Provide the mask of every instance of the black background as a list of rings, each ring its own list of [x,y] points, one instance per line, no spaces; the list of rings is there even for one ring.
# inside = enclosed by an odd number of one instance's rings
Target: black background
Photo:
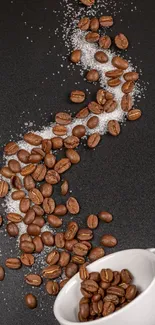
[[[70,170],[66,175],[70,180],[70,185],[81,206],[81,212],[78,218],[81,224],[85,225],[85,217],[90,213],[96,213],[103,209],[111,211],[114,217],[113,224],[107,225],[100,224],[96,232],[95,243],[99,245],[99,239],[103,233],[110,232],[116,236],[119,242],[114,251],[130,248],[145,248],[155,246],[155,212],[154,205],[155,193],[154,170],[155,151],[154,147],[155,131],[155,90],[154,83],[155,67],[154,63],[155,51],[155,25],[154,21],[155,7],[153,0],[134,0],[137,10],[131,11],[134,6],[126,1],[117,1],[117,8],[123,7],[115,18],[116,23],[112,30],[114,34],[121,31],[127,35],[132,44],[129,50],[133,63],[143,70],[142,80],[147,84],[146,98],[141,99],[139,105],[143,112],[142,118],[136,122],[128,122],[122,129],[121,135],[116,138],[105,135],[100,144],[93,152],[82,146],[78,149],[81,154],[81,163]],[[63,11],[59,1],[19,0],[11,2],[1,0],[0,45],[0,143],[1,147],[12,138],[18,140],[23,131],[25,121],[34,121],[36,131],[52,120],[51,114],[68,108],[73,112],[78,111],[81,106],[71,105],[68,100],[68,94],[73,88],[75,81],[80,81],[79,89],[89,88],[94,96],[96,90],[100,86],[88,86],[80,75],[78,66],[74,71],[68,71],[66,67],[60,70],[61,58],[57,54],[67,52],[62,39],[57,37],[54,33],[55,28],[59,27],[59,23],[53,11],[60,9],[60,22],[63,18]],[[54,299],[44,293],[44,286],[38,289],[32,289],[24,284],[23,277],[27,270],[23,269],[15,272],[7,270],[5,281],[0,284],[0,325],[51,324],[57,324],[52,311]],[[0,235],[0,245],[1,249],[0,264],[4,265],[5,257],[12,256],[17,252],[14,239],[10,240],[5,235],[3,226]],[[38,309],[31,311],[26,309],[23,302],[24,294],[30,291],[35,292],[38,297]],[[62,79],[67,79],[62,88],[60,85]],[[40,25],[45,28],[39,30]],[[66,61],[63,66],[68,66]],[[52,53],[48,55],[49,49]]]

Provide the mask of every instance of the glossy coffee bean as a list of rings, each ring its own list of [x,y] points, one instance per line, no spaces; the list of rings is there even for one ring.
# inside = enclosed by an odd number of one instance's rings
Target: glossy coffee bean
[[[120,125],[118,121],[114,120],[110,120],[108,123],[107,129],[108,127],[108,132],[113,136],[118,136],[120,133]]]
[[[42,140],[42,137],[38,135],[31,132],[28,133],[24,135],[24,140],[28,143],[32,145],[33,145],[37,146],[41,144]]]
[[[119,34],[115,37],[115,45],[120,49],[124,50],[128,48],[129,44],[129,42],[127,38],[124,34],[121,33]]]
[[[95,17],[91,19],[90,22],[90,28],[92,32],[97,32],[99,28],[99,20]]]
[[[46,290],[49,295],[56,296],[59,292],[60,288],[58,283],[54,281],[48,281],[46,284]]]
[[[133,109],[129,111],[127,115],[127,119],[131,121],[134,121],[140,118],[142,114],[142,113],[140,109]]]
[[[94,133],[91,135],[89,137],[87,141],[87,143],[88,147],[92,149],[96,147],[99,143],[101,139],[101,137],[99,133],[97,132],[95,133]]]
[[[87,219],[87,224],[88,228],[92,229],[96,229],[98,225],[98,217],[95,215],[92,214],[88,216]]]
[[[11,196],[13,200],[20,200],[25,197],[25,192],[21,190],[19,190],[12,192],[12,195]]]
[[[101,16],[99,19],[100,26],[103,27],[111,27],[112,26],[114,22],[113,21],[113,17],[111,16]]]
[[[78,201],[73,197],[71,197],[67,200],[66,205],[66,206],[69,212],[74,215],[79,213],[80,209]]]
[[[84,92],[79,90],[75,90],[71,92],[70,97],[71,102],[76,103],[82,103],[85,99],[86,96]]]
[[[73,136],[75,136],[79,138],[82,138],[84,135],[85,137],[86,129],[84,125],[77,125],[73,128],[72,132]]]
[[[73,221],[72,221],[68,223],[66,232],[65,233],[65,240],[70,240],[74,239],[74,238],[76,235],[78,231],[78,227],[79,228],[77,223]]]
[[[67,278],[71,278],[72,277],[78,272],[78,268],[77,264],[73,263],[69,263],[66,267],[65,270],[65,274]]]
[[[41,233],[41,236],[43,244],[47,246],[53,246],[54,244],[54,238],[53,234],[49,231],[45,231]]]
[[[25,240],[25,241],[20,242],[20,247],[21,251],[23,251],[25,253],[30,253],[30,254],[34,252],[35,248],[35,246],[33,242],[30,242]]]
[[[6,155],[11,156],[9,155],[14,155],[18,152],[19,148],[18,144],[14,142],[10,142],[6,144],[4,148],[4,151],[5,155]]]
[[[67,180],[64,180],[61,186],[61,195],[63,195],[63,196],[67,194],[68,193],[69,185]]]
[[[37,300],[35,296],[31,294],[27,294],[25,297],[25,303],[28,308],[33,309],[37,307]]]
[[[110,223],[113,219],[112,214],[106,211],[101,211],[98,215],[99,219],[107,223]]]
[[[19,208],[21,212],[25,213],[29,210],[30,206],[30,199],[28,198],[24,198],[20,200]]]
[[[46,214],[50,214],[53,213],[53,212],[55,208],[55,202],[51,197],[49,198],[45,198],[43,201],[43,208]]]
[[[20,259],[23,265],[31,267],[29,266],[32,266],[34,263],[34,256],[31,254],[23,253],[20,257]]]
[[[24,186],[27,191],[28,189],[28,191],[33,189],[34,187],[35,189],[35,182],[31,175],[28,175],[24,177]]]
[[[67,213],[67,209],[65,205],[61,204],[60,204],[56,206],[54,210],[54,214],[58,216],[63,216]]]
[[[49,168],[53,168],[56,162],[56,158],[53,154],[49,153],[48,152],[45,156],[44,161],[45,165]]]
[[[57,250],[53,250],[47,255],[46,260],[47,264],[52,265],[54,265],[58,263],[60,256],[59,252]]]
[[[6,229],[8,234],[9,234],[10,237],[14,237],[18,236],[19,232],[18,226],[14,223],[10,222],[9,225],[8,223]]]
[[[35,252],[38,253],[42,252],[44,248],[44,246],[42,240],[40,236],[35,236],[33,239],[33,243],[35,247]]]
[[[92,116],[87,122],[87,127],[91,129],[93,129],[97,127],[99,123],[99,118],[96,116]]]
[[[55,246],[58,248],[64,248],[65,244],[65,242],[64,233],[57,233],[55,236]]]
[[[73,149],[67,149],[66,152],[67,159],[68,157],[69,159],[70,160],[72,164],[76,164],[80,162],[80,156],[77,151],[76,151]]]
[[[50,225],[55,228],[57,228],[61,227],[62,223],[62,220],[58,217],[54,215],[48,215],[47,220]]]
[[[3,281],[5,277],[5,271],[3,267],[1,265],[0,268],[0,281]]]
[[[79,230],[77,234],[77,239],[83,241],[91,240],[93,237],[93,233],[91,229],[86,228],[83,228],[79,229]]]
[[[104,282],[108,282],[108,283],[113,281],[113,271],[110,269],[102,269],[100,273],[101,280]]]
[[[56,114],[55,119],[56,123],[60,124],[61,125],[67,125],[71,123],[71,115],[65,112],[60,112]],[[81,52],[82,51],[78,52],[81,53]],[[76,54],[78,54],[77,52]]]
[[[30,236],[36,236],[40,235],[41,231],[41,228],[37,225],[33,224],[30,224],[29,226],[28,224],[27,231]]]
[[[58,263],[61,267],[65,267],[69,264],[70,260],[70,254],[68,252],[64,251],[63,250],[60,254],[59,263]]]
[[[88,32],[86,36],[85,35],[85,40],[90,43],[94,43],[98,42],[99,38],[100,37],[98,33],[94,32]]]
[[[114,236],[110,235],[103,235],[101,239],[101,244],[106,247],[115,247],[117,244],[117,240]]]
[[[85,17],[81,18],[78,24],[78,28],[84,31],[87,31],[89,29],[90,23],[90,19],[88,17]]]
[[[60,137],[54,137],[51,139],[52,147],[54,150],[61,149],[63,146],[63,139]]]
[[[71,53],[71,57],[70,58],[73,63],[78,63],[80,61],[82,54],[81,50],[77,50],[79,49],[75,50]]]
[[[19,269],[21,266],[21,262],[19,258],[7,258],[5,262],[6,267],[10,269]]]
[[[90,261],[92,262],[101,258],[105,255],[104,249],[103,249],[100,247],[95,247],[97,248],[93,248],[90,252],[88,256]]]
[[[99,80],[99,74],[97,70],[93,69],[89,71],[88,71],[86,75],[86,77],[87,81],[91,82],[95,82]]]
[[[41,285],[42,281],[41,277],[37,274],[29,274],[25,276],[25,279],[26,283],[32,286],[36,286],[37,287]]]
[[[127,61],[124,59],[118,56],[115,56],[112,60],[112,61],[113,67],[114,65],[117,69],[126,70],[127,69],[129,65]]]
[[[110,48],[112,43],[111,38],[107,35],[103,35],[105,36],[101,36],[99,39],[99,44],[100,48],[105,49],[109,49]]]
[[[42,273],[43,277],[47,278],[48,279],[55,279],[59,277],[61,275],[62,271],[61,267],[58,265],[54,265],[52,266],[48,266],[43,269]]]

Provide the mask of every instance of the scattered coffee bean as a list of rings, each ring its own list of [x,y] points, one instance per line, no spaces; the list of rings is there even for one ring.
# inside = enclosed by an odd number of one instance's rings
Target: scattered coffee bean
[[[99,20],[95,17],[91,19],[90,22],[90,28],[92,32],[97,32],[99,28]]]
[[[135,120],[139,119],[141,117],[142,113],[140,109],[133,109],[129,111],[127,115],[128,120],[134,121]]]
[[[1,198],[5,197],[8,193],[9,189],[8,183],[5,181],[1,180],[0,183],[0,198]]]
[[[93,69],[89,71],[88,71],[86,75],[86,77],[87,81],[91,82],[95,82],[99,80],[99,74],[97,70]]]
[[[111,27],[113,24],[113,20],[112,16],[101,16],[99,19],[100,26],[103,27]]]
[[[37,286],[37,287],[41,285],[42,281],[41,277],[37,274],[29,274],[25,276],[25,279],[26,283],[32,286]]]
[[[61,125],[67,125],[71,123],[71,115],[67,113],[64,112],[60,112],[56,114],[55,119],[56,123],[57,123]]]
[[[83,17],[85,18],[81,18],[78,24],[78,28],[84,31],[87,31],[89,29],[90,23],[90,19],[87,17]]]
[[[58,248],[64,248],[65,244],[65,242],[64,233],[57,233],[55,236],[55,246]]]
[[[31,175],[28,175],[24,177],[24,186],[27,191],[32,190],[35,186],[35,182],[32,177]]]
[[[60,288],[58,283],[53,281],[48,281],[46,284],[46,290],[49,295],[56,296],[59,292]]]
[[[50,139],[43,139],[42,142],[42,149],[46,154],[49,153],[50,153],[52,147],[52,143]]]
[[[35,296],[31,294],[27,294],[25,297],[25,303],[28,308],[33,309],[37,307],[37,300]]]
[[[4,151],[5,155],[11,156],[9,155],[14,155],[18,152],[19,148],[19,146],[14,142],[9,142],[9,144],[8,142],[4,148]]]
[[[126,36],[123,34],[122,33],[118,34],[115,38],[115,45],[120,49],[124,50],[128,48],[129,44],[128,40]]]
[[[94,101],[92,102],[90,102],[88,106],[89,110],[93,113],[96,114],[101,114],[102,110],[103,112],[103,107]]]
[[[35,204],[39,205],[43,203],[43,197],[41,193],[38,189],[35,188],[29,191],[29,197],[31,201]]]
[[[77,147],[79,145],[79,141],[80,142],[78,137],[71,135],[73,136],[67,136],[69,137],[65,138],[64,143],[65,148],[69,149],[73,149]]]
[[[18,223],[22,221],[22,216],[16,213],[9,213],[7,214],[7,218],[10,222],[17,223]]]
[[[54,150],[59,149],[61,149],[63,146],[63,139],[60,137],[54,137],[51,139],[52,143],[52,147]]]
[[[66,126],[62,125],[55,125],[52,129],[53,133],[58,136],[63,136],[67,134],[67,130]]]
[[[101,138],[100,134],[96,132],[97,133],[94,133],[88,137],[87,144],[89,148],[95,148],[99,143],[101,139]]]
[[[93,237],[93,233],[91,229],[85,228],[86,229],[83,228],[79,229],[79,230],[77,234],[77,239],[83,241],[87,241],[92,239]]]
[[[77,233],[79,228],[77,223],[73,221],[72,221],[68,223],[67,229],[65,233],[65,240],[71,240],[75,238],[73,237],[75,237]]]
[[[37,216],[43,216],[44,214],[44,210],[40,207],[42,206],[37,205],[33,205],[32,208],[35,212]]]
[[[51,198],[45,198],[43,201],[43,208],[46,214],[52,214],[55,208],[55,201]]]
[[[101,244],[106,247],[113,247],[117,245],[117,240],[114,236],[110,235],[103,235],[101,239]]]
[[[127,112],[132,109],[132,96],[131,98],[130,94],[124,94],[124,96],[122,98],[121,103],[121,107],[123,111]]]
[[[44,246],[42,240],[40,236],[35,236],[33,239],[33,243],[35,247],[35,252],[38,253],[42,252],[44,248]]]
[[[122,283],[123,282],[127,284],[130,284],[131,283],[133,279],[131,274],[127,269],[123,269],[120,274],[121,276]]]
[[[1,265],[0,268],[0,281],[3,281],[5,277],[5,271],[3,267]]]
[[[67,278],[71,278],[78,272],[78,268],[77,264],[73,263],[69,263],[66,267],[65,270],[65,274]]]
[[[53,168],[56,162],[56,158],[53,154],[49,153],[47,153],[44,159],[44,161],[45,165],[49,168]]]
[[[74,215],[79,213],[80,209],[78,201],[73,197],[71,197],[67,200],[66,204],[67,208],[70,213]]]
[[[56,250],[52,250],[52,252],[51,252],[47,255],[46,260],[47,264],[52,265],[54,265],[58,263],[60,256],[59,252]]]
[[[79,242],[75,239],[72,240],[66,240],[65,245],[65,249],[69,251],[73,251],[73,246],[77,243]]]
[[[22,168],[21,173],[22,176],[26,176],[31,174],[35,171],[36,167],[34,164],[30,164]]]
[[[90,251],[89,256],[88,255],[90,261],[93,262],[96,260],[100,259],[101,258],[105,255],[104,249],[100,247],[95,247],[97,248],[94,248]]]
[[[86,107],[82,109],[76,114],[76,118],[82,119],[86,118],[89,114],[89,112],[88,107]]]
[[[119,69],[124,70],[126,70],[127,69],[129,64],[128,63],[126,60],[118,56],[115,56],[112,60],[112,62],[113,66],[114,66]]]
[[[30,199],[28,198],[22,198],[20,201],[19,208],[21,212],[25,213],[29,210],[30,206]]]
[[[113,94],[102,89],[99,89],[97,93],[96,97],[98,104],[103,105],[106,103],[106,100],[114,99],[112,98],[114,97]]]
[[[108,58],[107,54],[102,51],[97,51],[94,56],[96,60],[97,61],[101,63],[107,63],[108,62]]]
[[[104,211],[101,211],[98,216],[100,220],[101,220],[107,223],[110,223],[113,219],[112,215],[108,212]]]
[[[21,262],[19,258],[7,258],[5,262],[6,267],[10,269],[19,269],[21,266]]]
[[[30,224],[29,226],[28,224],[27,231],[30,236],[36,236],[40,235],[41,229],[39,226],[32,224]]]
[[[9,169],[10,168],[5,166],[1,168],[1,172],[2,176],[6,177],[7,178],[12,178],[15,174]]]
[[[61,186],[61,195],[63,195],[63,196],[67,194],[68,192],[69,186],[68,181],[65,180],[65,182],[64,180]]]
[[[54,244],[54,238],[53,234],[49,231],[45,231],[41,233],[41,236],[43,244],[47,246],[53,246]]]
[[[71,61],[74,63],[78,63],[80,61],[82,54],[81,50],[77,50],[79,49],[75,50],[71,53]],[[71,122],[67,123],[68,124]],[[59,123],[58,121],[57,123]]]
[[[61,267],[58,265],[52,265],[54,266],[49,266],[44,268],[42,272],[43,277],[49,279],[53,279],[57,278],[61,275],[62,271]]]
[[[138,80],[139,78],[139,74],[136,72],[128,72],[124,74],[123,77],[126,81],[133,81],[134,82]]]
[[[60,179],[60,176],[58,172],[54,170],[51,169],[50,171],[49,169],[45,177],[46,182],[52,185],[59,183]]]
[[[112,87],[116,87],[120,85],[121,84],[121,80],[118,78],[111,78],[113,79],[109,79],[107,83],[108,85],[108,86]]]
[[[132,81],[126,81],[122,86],[122,92],[126,94],[131,93],[133,91],[134,87],[134,82]]]
[[[69,157],[69,161],[70,160],[72,164],[76,164],[80,162],[80,155],[76,151],[72,149],[68,149],[67,151],[66,149],[66,155],[68,159]]]
[[[69,264],[70,258],[70,254],[68,252],[64,251],[63,250],[60,254],[59,263],[58,263],[61,267],[65,267]]]
[[[71,259],[71,263],[72,262],[78,265],[83,265],[85,262],[85,258],[81,256],[75,255],[73,255]]]
[[[20,249],[25,253],[30,253],[30,254],[34,252],[35,248],[35,246],[33,242],[30,242],[25,240],[25,241],[20,242]]]
[[[3,222],[3,218],[0,214],[0,228],[2,226]]]
[[[26,134],[25,133],[24,138],[25,142],[29,143],[29,144],[37,146],[41,144],[42,140],[43,140],[41,136],[38,135],[31,132]]]
[[[83,138],[81,137],[85,136],[86,130],[85,126],[81,125],[77,125],[73,128],[72,132],[73,136],[75,136],[79,138]]]
[[[25,197],[25,192],[23,190],[20,190],[12,192],[12,195],[11,196],[13,200],[20,200]]]
[[[98,224],[98,217],[95,215],[92,214],[88,216],[87,220],[87,224],[88,228],[93,229],[97,228]]]
[[[120,133],[120,126],[119,122],[115,120],[112,120],[108,122],[108,131],[111,135],[116,136],[118,136]]]
[[[99,39],[99,44],[100,48],[105,49],[109,49],[111,46],[112,42],[110,37],[106,35],[105,36],[101,36]]]
[[[100,37],[98,33],[94,32],[88,32],[86,36],[85,37],[86,41],[90,43],[94,43],[98,42],[98,41]]]
[[[58,216],[63,216],[67,213],[67,209],[65,205],[61,204],[60,204],[56,206],[54,210],[54,214]]]
[[[13,188],[15,188],[19,190],[22,188],[22,183],[19,177],[17,176],[13,176],[11,179],[11,183]]]
[[[74,103],[81,103],[85,100],[85,96],[86,97],[84,92],[79,90],[75,90],[71,92],[70,96],[70,100]]]
[[[20,256],[20,259],[23,265],[31,267],[29,266],[32,266],[34,263],[34,256],[32,254],[28,254],[24,253]]]
[[[42,194],[44,198],[48,198],[52,195],[53,191],[53,188],[51,184],[45,183],[40,186],[40,191]]]
[[[10,222],[11,223],[7,224],[6,230],[7,228],[7,233],[8,233],[10,237],[14,237],[18,236],[19,232],[18,226],[14,223]]]
[[[26,233],[22,234],[20,238],[20,242],[24,242],[25,241],[33,243],[32,242],[32,237]]]
[[[13,173],[19,173],[21,171],[21,167],[19,162],[17,160],[13,159],[11,159],[10,161],[9,159],[8,166]]]
[[[108,99],[104,105],[104,110],[106,113],[110,113],[114,111],[115,110],[117,106],[117,102],[115,100],[111,99],[109,101]],[[114,80],[116,79],[111,79]]]
[[[73,248],[73,252],[77,255],[82,256],[86,256],[88,252],[88,248],[85,244],[79,243],[78,243],[74,245]]]
[[[123,72],[123,70],[119,69],[115,69],[113,70],[107,71],[105,74],[106,77],[111,78],[118,78],[122,76]]]
[[[96,116],[92,116],[87,122],[87,127],[91,129],[93,129],[97,127],[99,123],[99,118]]]
[[[55,228],[57,228],[61,227],[62,223],[62,220],[58,217],[54,215],[48,215],[47,220],[50,225]]]

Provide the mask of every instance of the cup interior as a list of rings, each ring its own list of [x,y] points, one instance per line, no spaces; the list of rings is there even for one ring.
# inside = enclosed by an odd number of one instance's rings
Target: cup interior
[[[154,278],[155,274],[155,258],[153,254],[147,251],[138,249],[136,250],[129,250],[115,253],[96,261],[87,267],[89,272],[100,271],[104,268],[110,268],[113,270],[120,271],[125,268],[131,271],[134,277],[133,283],[137,285],[139,291],[144,292],[148,287],[151,283]],[[69,324],[68,322],[75,323],[73,322],[78,322],[78,307],[79,301],[82,296],[80,290],[80,285],[81,281],[78,273],[67,283],[58,296],[55,303],[54,310],[56,316],[61,324],[61,320],[63,319],[63,324]]]

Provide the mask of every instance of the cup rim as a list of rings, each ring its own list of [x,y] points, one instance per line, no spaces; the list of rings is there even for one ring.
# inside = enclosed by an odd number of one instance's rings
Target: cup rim
[[[54,310],[54,314],[57,320],[61,323],[65,325],[84,325],[87,323],[83,322],[74,322],[67,320],[60,315],[57,304],[58,304],[58,299],[60,299],[62,295],[63,296],[65,290],[67,289],[66,286],[69,286],[70,281],[74,281],[74,280],[77,276],[80,273],[77,273],[73,278],[72,277],[61,291],[55,301],[53,309]],[[146,295],[148,291],[153,285],[155,282],[155,275],[147,288],[137,297],[126,306],[125,305],[125,310],[126,310],[132,307],[132,305],[136,303]],[[128,252],[135,251],[143,253],[147,255],[154,254],[150,251],[152,250],[140,249],[126,249],[128,250],[124,250],[110,254],[107,256],[100,258],[102,259],[107,259],[112,258],[115,254],[115,256],[120,254],[124,252]],[[118,314],[116,315],[123,313],[124,312],[124,308],[122,308],[115,313],[108,315],[105,319],[103,318],[97,320],[89,321],[89,325],[99,325],[101,322],[106,324],[107,317],[108,317],[108,320],[114,317],[115,317],[116,313]],[[98,260],[97,260],[90,264],[90,266],[91,266],[97,262],[100,261]],[[60,294],[60,298],[59,297]]]

